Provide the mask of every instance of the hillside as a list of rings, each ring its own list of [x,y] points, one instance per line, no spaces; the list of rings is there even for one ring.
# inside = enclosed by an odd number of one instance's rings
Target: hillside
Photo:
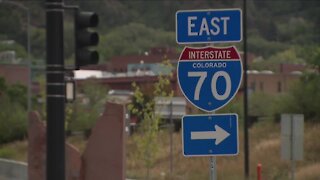
[[[241,1],[234,0],[224,1],[209,1],[205,0],[195,1],[172,1],[166,0],[162,1],[158,0],[154,1],[138,0],[134,1],[122,0],[101,0],[95,1],[79,0],[77,1],[65,1],[65,4],[79,4],[82,10],[91,10],[97,12],[100,16],[100,20],[99,31],[101,35],[100,52],[102,56],[101,62],[107,61],[110,57],[125,54],[137,54],[146,51],[155,46],[169,46],[178,47],[175,42],[175,11],[183,9],[236,8],[242,8]],[[296,62],[296,59],[306,59],[305,51],[319,44],[320,40],[320,16],[318,12],[320,11],[320,2],[313,0],[309,1],[301,0],[286,1],[288,0],[273,1],[247,0],[248,14],[248,35],[249,51],[267,60],[288,50],[296,52],[293,56],[288,58],[287,62]],[[0,35],[1,39],[12,39],[26,47],[26,18],[24,12],[20,9],[11,5],[4,4],[0,6],[0,24],[5,25],[0,31]],[[30,9],[31,14],[32,34],[32,54],[38,58],[44,58],[45,46],[45,16],[42,1],[20,2]],[[65,50],[67,59],[72,58],[73,52],[73,31],[72,25],[73,18],[71,11],[66,11],[65,15]],[[134,50],[130,49],[135,46]]]

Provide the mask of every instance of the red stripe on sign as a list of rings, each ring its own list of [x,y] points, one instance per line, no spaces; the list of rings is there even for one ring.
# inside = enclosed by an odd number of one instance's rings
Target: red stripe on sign
[[[236,47],[229,47],[225,48],[215,47],[195,48],[186,47],[182,53],[180,57],[180,60],[234,60],[239,59],[240,61],[240,57],[238,53],[235,48]]]

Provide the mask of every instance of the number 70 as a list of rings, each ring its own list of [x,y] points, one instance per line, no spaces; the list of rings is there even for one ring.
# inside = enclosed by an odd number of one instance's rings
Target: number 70
[[[231,79],[229,75],[229,74],[224,71],[219,71],[215,73],[214,73],[212,77],[211,84],[211,91],[213,96],[218,100],[224,100],[228,98],[230,94],[231,90]],[[194,94],[194,100],[199,100],[200,92],[204,81],[207,77],[207,72],[199,71],[195,71],[197,72],[188,72],[188,77],[199,77],[198,84],[197,82],[196,88]],[[224,93],[222,95],[218,94],[217,89],[217,81],[219,77],[223,77],[225,79],[226,83],[226,89]]]

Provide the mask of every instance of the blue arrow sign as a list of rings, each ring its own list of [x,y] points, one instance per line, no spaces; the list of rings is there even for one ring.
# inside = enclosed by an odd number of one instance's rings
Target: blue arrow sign
[[[183,152],[184,156],[218,156],[237,155],[239,150],[238,143],[238,118],[237,114],[214,114],[210,115],[188,115],[183,117],[182,122]]]
[[[208,112],[216,110],[224,106],[233,99],[240,86],[242,78],[242,63],[239,54],[234,46],[224,48],[214,47],[194,48],[186,47],[181,54],[178,64],[177,69],[178,83],[184,95],[189,101],[191,103],[198,108]]]
[[[204,43],[209,43],[240,42],[242,39],[242,14],[241,9],[219,9],[217,10],[198,10],[178,11],[176,14],[176,39],[177,43],[181,44]]]

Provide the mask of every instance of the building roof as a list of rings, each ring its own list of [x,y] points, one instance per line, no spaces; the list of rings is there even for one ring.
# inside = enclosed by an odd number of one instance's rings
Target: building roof
[[[90,65],[81,68],[81,69],[86,70],[96,70],[114,72],[127,72],[127,65],[130,64],[145,64],[160,63],[164,61],[165,60],[169,60],[173,63],[174,62],[176,62],[179,57],[179,55],[174,48],[162,47],[157,47],[155,48],[151,48],[149,51],[139,55],[125,55],[112,57],[108,62],[104,64]]]

